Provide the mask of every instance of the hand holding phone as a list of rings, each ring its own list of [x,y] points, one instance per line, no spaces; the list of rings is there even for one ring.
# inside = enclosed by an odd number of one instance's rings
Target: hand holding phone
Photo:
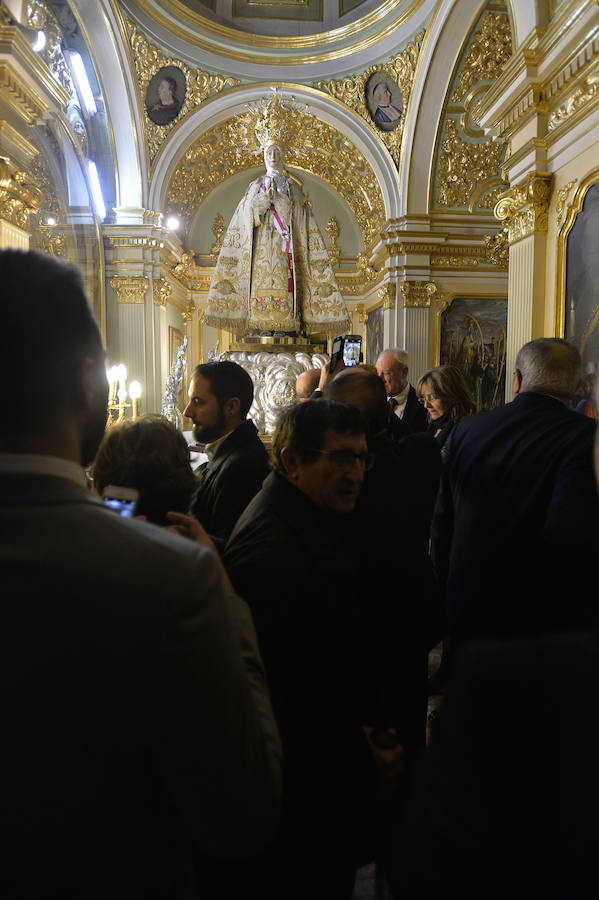
[[[114,485],[107,485],[102,492],[102,503],[115,511],[121,516],[130,518],[135,516],[137,505],[139,498],[139,491],[132,488]]]

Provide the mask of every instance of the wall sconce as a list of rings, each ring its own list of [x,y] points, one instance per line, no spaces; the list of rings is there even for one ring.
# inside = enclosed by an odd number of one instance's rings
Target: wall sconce
[[[127,392],[127,370],[124,364],[112,366],[108,373],[109,391],[108,403],[107,428],[115,424],[119,424],[125,420],[127,409],[132,409],[132,421],[139,417],[139,402],[142,392],[141,384],[137,381],[132,381]],[[126,402],[130,395],[133,404]]]

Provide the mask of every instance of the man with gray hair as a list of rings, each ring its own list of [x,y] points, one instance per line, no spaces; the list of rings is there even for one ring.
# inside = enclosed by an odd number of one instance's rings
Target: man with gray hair
[[[525,344],[516,357],[513,402],[486,413],[470,417],[456,426],[444,468],[432,529],[432,555],[437,574],[445,591],[449,633],[454,644],[472,638],[512,638],[589,626],[597,620],[597,602],[585,587],[586,567],[582,561],[592,559],[598,545],[599,505],[593,479],[593,452],[594,422],[566,407],[580,379],[581,363],[578,351],[564,340],[544,337]]]
[[[409,384],[409,359],[406,351],[398,348],[391,348],[383,351],[376,360],[376,369],[385,386],[388,401],[395,416],[401,420],[407,433],[426,431],[428,422],[426,410],[419,401],[414,387]]]

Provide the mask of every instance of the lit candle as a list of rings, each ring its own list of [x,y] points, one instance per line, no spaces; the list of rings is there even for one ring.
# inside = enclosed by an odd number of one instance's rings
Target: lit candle
[[[123,364],[118,365],[118,376],[119,386],[120,390],[124,390],[126,386],[127,372],[126,366]]]
[[[132,381],[130,384],[130,394],[132,401],[132,418],[135,420],[138,416],[138,403],[141,396],[142,391],[140,383],[137,381]]]
[[[570,301],[569,324],[569,329],[570,333],[569,336],[571,340],[574,339],[575,331],[575,302],[572,297]]]
[[[118,366],[112,366],[109,371],[108,375],[109,387],[109,404],[114,403],[116,391],[116,384],[118,380]]]

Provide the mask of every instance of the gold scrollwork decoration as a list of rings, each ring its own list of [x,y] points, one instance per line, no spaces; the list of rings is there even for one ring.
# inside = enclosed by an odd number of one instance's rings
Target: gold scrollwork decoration
[[[378,299],[382,302],[384,310],[390,310],[395,309],[396,303],[396,285],[392,282],[387,282],[378,289]]]
[[[182,312],[182,318],[184,323],[186,324],[192,321],[196,308],[195,303],[191,300],[187,301],[184,309]]]
[[[487,13],[482,21],[480,30],[475,34],[470,46],[462,69],[459,76],[459,82],[450,100],[454,103],[462,101],[474,82],[479,80],[492,81],[496,79],[512,54],[511,30],[508,17],[504,14]]]
[[[25,231],[30,231],[30,216],[36,214],[44,202],[44,194],[33,182],[32,178],[25,172],[19,169],[5,157],[0,157],[0,217],[9,223]]]
[[[222,247],[222,242],[225,232],[225,223],[222,214],[217,213],[212,226],[212,231],[215,237],[215,242],[211,248],[210,257],[215,263]]]
[[[402,138],[405,120],[405,113],[407,109],[415,75],[418,60],[425,34],[423,29],[406,47],[402,52],[384,64],[371,66],[361,73],[341,80],[321,81],[314,83],[313,87],[329,94],[342,102],[356,113],[368,124],[378,140],[386,146],[395,163],[399,165]],[[403,100],[404,114],[399,125],[393,131],[382,131],[373,122],[365,100],[365,93],[366,82],[375,71],[384,71],[397,83]]]
[[[159,70],[167,66],[175,66],[184,73],[186,84],[185,99],[177,116],[167,125],[155,125],[147,116],[143,117],[145,137],[150,161],[154,160],[160,148],[175,125],[183,120],[208,97],[240,83],[238,79],[220,75],[197,69],[192,69],[179,60],[165,55],[140,32],[132,21],[127,20],[130,45],[137,78],[137,83],[143,105],[150,81]]]
[[[313,174],[332,186],[346,200],[362,232],[364,246],[369,247],[377,241],[384,222],[384,203],[378,180],[367,159],[347,137],[330,124],[307,112],[297,111],[296,132],[300,146],[293,148],[293,168]],[[237,119],[229,119],[205,132],[187,149],[174,172],[167,189],[166,199],[167,209],[177,213],[188,223],[208,194],[234,174],[257,166],[255,156],[248,150],[240,149],[235,139],[238,129]]]
[[[566,213],[566,206],[568,197],[573,187],[577,184],[577,180],[575,179],[570,181],[558,191],[556,209],[556,218],[558,229],[560,228],[564,221]]]
[[[403,296],[403,304],[405,308],[429,308],[433,297],[437,292],[437,287],[435,283],[431,281],[405,281],[400,284],[400,289]]]
[[[491,179],[496,180],[501,158],[505,148],[504,142],[490,140],[482,142],[464,143],[457,134],[457,122],[452,116],[446,119],[446,137],[442,140],[437,181],[437,206],[442,207],[466,206],[479,185]]]
[[[502,222],[507,229],[509,243],[511,244],[536,233],[546,233],[548,229],[548,212],[553,176],[548,173],[531,172],[527,175],[523,181],[511,188],[506,193],[498,202],[494,212],[497,219]]]
[[[487,261],[501,269],[507,269],[509,256],[509,245],[507,228],[503,228],[497,233],[488,235],[484,235],[485,251]]]
[[[337,244],[337,240],[340,233],[340,228],[337,220],[335,216],[332,216],[328,221],[326,228],[326,231],[330,241],[330,246],[328,251],[330,260],[333,267],[337,266],[340,256],[340,250]]]
[[[586,78],[583,85],[576,90],[568,99],[555,110],[550,115],[546,129],[550,132],[559,126],[579,109],[583,107],[599,94],[599,73],[596,73]]]
[[[152,289],[153,291],[153,300],[154,304],[165,308],[172,294],[172,286],[163,278],[153,279]]]
[[[111,287],[117,295],[118,302],[122,304],[131,304],[144,303],[149,286],[149,279],[145,276],[132,276],[118,275],[112,277],[109,282]]]
[[[431,265],[443,267],[462,268],[471,268],[478,267],[479,263],[478,259],[472,257],[468,257],[456,255],[437,255],[431,257]]]

